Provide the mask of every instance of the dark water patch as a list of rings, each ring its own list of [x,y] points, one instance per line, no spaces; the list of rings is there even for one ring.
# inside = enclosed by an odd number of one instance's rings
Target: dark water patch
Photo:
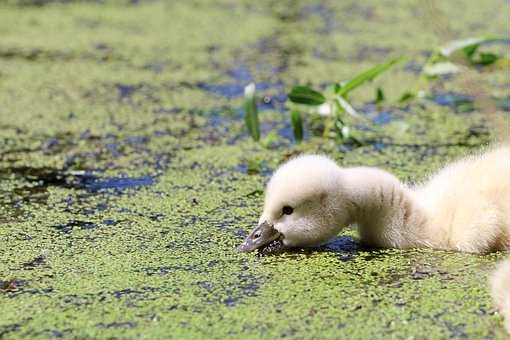
[[[0,179],[11,179],[12,177],[26,181],[30,184],[21,184],[11,192],[30,201],[35,200],[44,203],[48,197],[47,190],[48,187],[58,187],[72,189],[82,189],[92,193],[110,191],[120,193],[126,190],[152,185],[155,181],[153,176],[148,175],[136,177],[121,176],[117,177],[101,178],[89,171],[69,171],[47,167],[35,168],[27,166],[13,167],[0,169]],[[167,162],[162,158],[158,162],[158,167],[163,168]]]
[[[165,68],[165,63],[161,62],[151,62],[153,63],[148,63],[143,66],[143,69],[146,70],[151,71],[156,74],[159,74],[163,72]]]
[[[342,144],[338,144],[337,149],[339,152],[344,153],[348,153],[354,150],[356,146],[355,144],[351,143],[340,143]]]
[[[239,226],[239,219],[235,216],[226,216],[222,217],[211,218],[213,217],[201,218],[202,222],[211,227],[217,228],[221,230],[235,232]],[[223,203],[220,207],[215,208],[208,212],[208,216],[213,216],[213,214],[224,213],[235,207],[246,208],[247,206],[246,202],[239,200],[236,202],[227,202]]]
[[[263,37],[258,40],[252,45],[248,46],[248,48],[252,51],[256,51],[261,55],[268,55],[275,52],[279,50],[280,46],[279,39],[278,41],[278,36],[276,34],[272,34],[272,35],[264,37]]]
[[[118,224],[120,222],[114,219],[106,219],[102,221],[103,224],[109,226],[114,226]]]
[[[468,339],[470,338],[466,333],[465,329],[466,325],[465,323],[455,324],[451,323],[453,322],[446,321],[445,320],[444,324],[450,333],[450,338],[453,339]]]
[[[502,110],[505,111],[510,112],[510,97],[506,97],[508,98],[502,98],[497,100],[497,107]]]
[[[134,135],[136,136],[129,136],[124,139],[124,143],[127,144],[131,146],[136,146],[143,145],[147,144],[150,140],[150,138],[146,136],[138,136]]]
[[[295,142],[294,131],[289,121],[284,121],[282,125],[277,131],[278,131],[278,135],[288,142]],[[303,140],[307,140],[310,138],[309,131],[310,130],[305,127],[303,133]],[[280,143],[275,143],[277,144],[272,146],[277,147],[288,146],[288,144],[283,142]]]
[[[0,59],[23,59],[29,61],[34,61],[42,59],[57,60],[69,60],[73,58],[72,54],[61,51],[52,51],[36,48],[25,50],[27,49],[13,48],[2,48],[0,51]]]
[[[245,85],[235,84],[212,84],[203,82],[197,84],[198,88],[215,94],[220,95],[228,99],[232,99],[244,95],[244,89]]]
[[[87,192],[75,192],[68,195],[60,201],[65,206],[63,211],[71,213],[89,216],[93,215],[97,213],[103,212],[109,209],[110,201],[110,197],[108,196],[99,197],[95,195],[91,195]]]
[[[265,177],[267,177],[271,175],[273,171],[268,165],[267,161],[264,160],[259,162],[255,161],[247,161],[237,165],[231,170],[238,172],[249,175],[259,175]]]
[[[95,229],[98,225],[94,223],[89,221],[71,220],[70,221],[64,224],[59,224],[51,226],[56,229],[58,231],[66,234],[72,232],[73,229],[78,228],[84,230]]]
[[[165,214],[155,212],[157,213],[152,213],[145,215],[146,217],[152,221],[156,221],[159,222],[165,219]]]
[[[135,92],[142,88],[141,84],[132,85],[116,83],[115,86],[118,92],[118,95],[120,100],[131,97]]]
[[[123,154],[122,150],[121,152],[121,147],[119,144],[115,143],[106,143],[105,145],[105,149],[109,152],[112,158],[118,158],[122,156]]]
[[[373,149],[378,152],[382,151],[386,146],[387,145],[383,142],[374,141],[372,144]]]
[[[62,141],[56,137],[52,137],[47,140],[47,141],[43,143],[42,148],[42,152],[45,154],[52,154],[56,153],[61,152],[63,148]]]
[[[257,108],[261,111],[272,110],[280,112],[285,112],[285,104],[287,100],[287,95],[283,92],[284,90],[283,85],[281,85],[281,92],[276,94],[267,94],[258,99]]]
[[[15,0],[10,3],[16,4],[17,6],[28,7],[32,6],[36,7],[40,7],[51,4],[66,4],[84,2],[97,3],[100,1],[94,0]]]
[[[471,112],[475,109],[474,105],[474,101],[472,97],[465,95],[452,92],[448,92],[444,93],[434,93],[430,98],[432,101],[441,106],[446,106],[454,110],[455,112],[460,113]]]
[[[89,52],[79,53],[60,50],[49,50],[38,48],[34,48],[26,49],[14,47],[5,47],[0,49],[0,59],[20,59],[32,62],[43,61],[58,62],[80,60],[111,61],[122,61],[123,59],[118,55],[114,55],[111,51],[101,50],[96,50]]]
[[[100,323],[96,324],[96,327],[100,328],[111,329],[111,328],[118,329],[129,329],[134,328],[138,325],[137,324],[136,322],[132,322],[126,321],[128,322],[114,322],[106,324],[104,323]]]
[[[412,273],[410,277],[414,280],[422,280],[430,277],[434,275],[435,274],[430,271],[425,269],[417,269],[415,268]]]
[[[323,34],[327,34],[331,33],[340,27],[341,27],[341,22],[336,19],[335,15],[335,11],[330,8],[324,4],[319,3],[307,5],[302,8],[302,14],[305,18],[310,16],[315,15],[319,17],[322,24],[322,27],[318,29],[317,33]]]
[[[256,85],[256,91],[260,93],[260,91],[266,91],[272,89],[276,89],[280,94],[283,90],[283,85],[281,81],[272,81],[268,80],[260,81],[256,81],[249,67],[242,62],[236,61],[234,66],[226,71],[226,73],[233,81],[220,84],[204,82],[198,82],[196,85],[199,89],[207,91],[224,97],[228,99],[232,99],[240,97],[244,95],[244,90],[247,85],[253,81]],[[271,71],[270,77],[274,80],[274,72]],[[258,65],[258,69],[257,72],[261,72],[261,65]],[[264,70],[268,67],[264,66]],[[270,69],[274,71],[273,68]]]
[[[240,238],[241,240],[245,238],[246,238],[246,236],[250,233],[247,230],[243,229],[238,229],[234,231],[234,234]]]
[[[389,256],[391,256],[388,252],[383,250],[377,249],[371,249],[367,247],[363,250],[368,251],[361,254],[359,255],[366,261],[372,261],[376,260],[377,261]]]
[[[13,323],[15,324],[9,324],[0,326],[0,339],[4,339],[3,338],[11,333],[12,333],[16,332],[20,330],[22,325],[18,323]]]
[[[204,292],[204,299],[209,303],[215,303],[220,302],[229,307],[235,307],[246,298],[255,296],[260,286],[260,278],[254,275],[247,273],[240,273],[235,277],[235,281],[225,286],[222,286],[209,281],[200,281],[196,283]],[[242,269],[248,269],[246,265]]]
[[[37,338],[38,336],[42,336],[48,338],[62,338],[67,335],[67,336],[71,334],[73,332],[69,329],[62,330],[54,329],[46,329],[41,332],[36,334]]]
[[[10,192],[4,192],[0,194],[1,200],[5,203],[9,203],[15,208],[21,208],[24,203],[30,203],[45,204],[49,196],[45,186],[36,186],[25,185],[13,188]]]
[[[151,111],[154,113],[161,114],[169,114],[171,115],[180,113],[184,111],[184,109],[179,107],[173,107],[169,108],[163,107],[157,107],[159,108],[155,108]]]
[[[355,2],[351,4],[347,4],[347,6],[342,9],[342,12],[349,17],[354,17],[369,20],[375,19],[373,18],[377,16],[377,7],[369,5],[364,4],[360,2]]]
[[[253,77],[250,70],[246,65],[240,64],[236,66],[227,71],[227,74],[234,80],[238,83],[244,84],[248,84],[249,82],[253,81]]]
[[[142,106],[148,103],[161,104],[161,99],[157,95],[158,91],[155,86],[145,82],[141,82],[139,83],[130,84],[128,83],[115,83],[106,85],[106,89],[115,91],[117,93],[117,97],[120,102],[134,106]],[[85,95],[88,97],[100,96],[96,89],[92,89]],[[111,114],[112,119],[113,121],[115,116]],[[113,124],[116,126],[119,124]]]
[[[423,67],[423,65],[416,61],[408,61],[404,66],[404,70],[409,73],[416,75],[420,75],[422,71]]]
[[[319,248],[321,250],[332,252],[347,252],[352,253],[358,251],[361,247],[358,241],[355,240],[351,237],[345,236],[341,236],[343,237],[338,237]]]
[[[47,167],[41,167],[39,168],[27,166],[20,166],[16,167],[0,168],[0,178],[7,179],[14,177],[26,180],[38,186],[67,186],[67,174],[61,170],[53,168]]]
[[[232,99],[240,97],[244,95],[244,89],[249,83],[234,83],[216,84],[201,82],[196,84],[198,88],[224,97],[228,99]],[[278,83],[262,82],[256,82],[256,91],[262,91],[281,86]]]
[[[182,264],[182,265],[163,266],[159,267],[150,267],[144,268],[139,271],[144,273],[148,276],[163,276],[171,274],[178,272],[186,272],[203,273],[203,272],[194,266]]]
[[[10,298],[15,298],[21,295],[48,295],[54,291],[54,289],[52,288],[41,288],[43,289],[36,288],[32,288],[30,289],[23,287],[19,289],[11,292],[7,292],[7,296]]]
[[[132,177],[122,177],[100,178],[90,176],[83,179],[81,184],[83,188],[91,192],[98,192],[103,191],[112,190],[116,192],[121,192],[128,189],[132,189],[150,185],[154,184],[154,177],[146,175],[148,176]]]
[[[394,116],[392,112],[390,111],[381,111],[383,112],[379,112],[376,117],[373,118],[372,121],[374,124],[381,125],[385,125],[390,123],[394,120]]]
[[[159,291],[159,289],[154,287],[142,287],[141,289],[137,290],[129,288],[117,291],[112,292],[111,294],[114,298],[119,299],[127,297],[133,298],[134,297],[139,299],[142,300],[146,299],[148,297],[147,293],[154,293]]]
[[[364,115],[366,118],[371,120],[373,124],[378,125],[384,125],[388,124],[397,119],[397,113],[389,109],[385,109],[381,110],[381,107],[373,102],[367,103],[358,109],[358,112]],[[363,131],[369,131],[374,130],[368,125],[364,124],[360,124],[355,127]]]
[[[33,259],[30,261],[23,263],[23,265],[22,265],[24,269],[35,269],[38,267],[46,266],[47,264],[47,256],[44,254],[40,254],[42,255],[37,256]]]
[[[59,302],[64,306],[71,306],[74,308],[78,308],[91,305],[101,301],[103,303],[110,299],[121,299],[126,300],[127,305],[131,307],[136,305],[133,304],[138,301],[153,300],[157,299],[155,293],[159,292],[159,288],[151,287],[143,287],[139,289],[133,289],[129,288],[116,291],[102,291],[97,293],[77,294],[70,294],[61,298]]]
[[[339,59],[340,57],[338,50],[335,46],[329,46],[319,45],[313,49],[313,54],[314,58],[315,58],[326,61],[335,61]]]
[[[90,305],[93,303],[93,298],[91,294],[79,295],[74,294],[70,294],[63,297],[60,301],[61,304],[65,306],[67,305],[75,307],[78,307]],[[103,297],[98,300],[103,301],[106,299]]]
[[[240,293],[238,294],[235,293],[228,288],[226,289],[227,297],[223,301],[224,304],[230,307],[236,306],[240,302],[245,298],[255,296],[260,285],[258,277],[254,275],[245,273],[242,273],[237,276],[236,290],[234,291]]]
[[[335,253],[338,259],[343,262],[353,260],[361,247],[357,241],[350,237],[342,236],[344,237],[338,237],[324,245],[318,248],[318,252],[331,252]]]
[[[388,56],[392,51],[392,49],[390,48],[374,46],[363,46],[359,48],[354,57],[356,61],[365,60],[375,60],[379,61],[382,58],[384,58]]]
[[[21,214],[21,209],[25,203],[45,204],[49,196],[47,188],[51,186],[64,187],[68,188],[72,187],[71,181],[68,181],[69,175],[64,172],[57,169],[46,167],[36,168],[26,166],[16,167],[0,168],[0,180],[9,181],[13,184],[13,189],[0,191],[0,202],[4,204],[9,205],[15,210],[16,214]]]

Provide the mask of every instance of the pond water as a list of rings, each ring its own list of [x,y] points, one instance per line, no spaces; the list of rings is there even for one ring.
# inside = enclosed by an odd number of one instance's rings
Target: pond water
[[[447,40],[474,36],[509,35],[510,5],[502,0],[489,0],[484,7],[469,1],[443,2],[415,2],[275,0],[250,1],[208,0],[183,2],[133,1],[76,2],[71,1],[11,0],[0,3],[0,311],[0,338],[96,337],[253,338],[267,337],[316,338],[504,338],[500,316],[496,315],[487,289],[486,277],[503,253],[482,256],[426,250],[371,250],[359,244],[355,229],[347,229],[332,242],[318,249],[301,249],[266,257],[237,253],[235,248],[258,220],[265,183],[278,164],[299,153],[326,153],[345,166],[362,164],[383,167],[409,183],[419,181],[449,160],[475,150],[498,137],[494,124],[509,121],[510,70],[485,68],[431,82],[424,97],[406,104],[397,103],[401,94],[420,85],[417,77],[432,50]],[[305,142],[296,145],[285,106],[286,95],[294,84],[308,84],[320,90],[331,83],[344,80],[367,68],[401,54],[410,60],[352,94],[350,100],[366,120],[351,122],[361,145],[321,137],[321,124],[305,116]],[[254,143],[244,129],[242,105],[244,86],[256,82],[264,143]],[[379,87],[385,90],[386,102],[374,104],[374,92]],[[487,96],[496,109],[482,103]]]

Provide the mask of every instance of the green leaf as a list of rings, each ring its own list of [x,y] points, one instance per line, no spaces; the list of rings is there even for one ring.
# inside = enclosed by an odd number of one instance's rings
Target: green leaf
[[[479,58],[479,59],[473,61],[477,64],[483,65],[486,66],[494,63],[500,59],[501,59],[501,56],[498,55],[493,53],[489,53],[481,52]]]
[[[413,100],[415,97],[416,99],[416,93],[415,93],[411,91],[405,91],[401,96],[399,99],[399,103],[404,103]]]
[[[300,111],[294,110],[292,111],[291,112],[291,122],[295,138],[298,143],[302,141],[303,137],[303,124]]]
[[[445,57],[449,57],[457,52],[462,51],[468,59],[472,58],[477,50],[480,44],[491,42],[502,41],[506,40],[509,38],[499,37],[471,37],[466,39],[450,41],[445,45],[439,48],[439,53]]]
[[[338,94],[345,98],[351,91],[362,85],[367,82],[371,81],[379,75],[383,73],[389,69],[396,64],[403,60],[403,58],[396,58],[388,61],[382,64],[377,65],[359,74],[344,84],[340,87],[337,93]]]
[[[485,42],[494,40],[494,38],[484,38],[474,37],[460,40],[454,40],[449,42],[445,45],[439,48],[440,54],[446,57],[450,57],[453,54],[459,51],[464,51],[468,57],[473,55],[480,44]]]
[[[260,140],[260,126],[258,116],[258,111],[256,103],[255,90],[255,83],[251,83],[245,87],[245,98],[244,102],[245,120],[245,124],[247,129],[253,140],[258,141]]]
[[[477,44],[475,44],[469,45],[463,48],[463,51],[467,59],[472,60],[474,56],[480,45],[478,42]]]
[[[326,99],[322,93],[318,92],[307,86],[295,86],[288,95],[289,100],[294,103],[308,105],[317,106],[325,103]]]
[[[383,91],[379,86],[376,90],[376,94],[375,103],[378,104],[382,103],[385,99],[385,96]]]

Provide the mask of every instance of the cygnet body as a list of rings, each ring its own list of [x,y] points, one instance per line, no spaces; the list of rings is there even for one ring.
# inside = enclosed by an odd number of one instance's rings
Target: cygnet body
[[[476,253],[485,253],[497,250],[510,250],[510,147],[502,146],[478,155],[471,156],[448,165],[421,185],[408,186],[386,171],[377,168],[363,167],[342,168],[325,156],[308,155],[295,158],[282,165],[273,175],[267,186],[264,207],[258,225],[239,248],[240,251],[262,250],[270,245],[273,251],[277,241],[280,248],[318,246],[333,238],[345,227],[352,224],[357,225],[361,242],[373,247],[411,248],[426,247]],[[492,282],[494,296],[504,315],[510,318],[510,262],[497,270]]]

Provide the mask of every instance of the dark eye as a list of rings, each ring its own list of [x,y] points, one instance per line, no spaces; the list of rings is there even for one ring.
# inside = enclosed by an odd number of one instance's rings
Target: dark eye
[[[289,206],[284,206],[282,210],[282,213],[285,215],[291,215],[293,212],[293,208]]]

